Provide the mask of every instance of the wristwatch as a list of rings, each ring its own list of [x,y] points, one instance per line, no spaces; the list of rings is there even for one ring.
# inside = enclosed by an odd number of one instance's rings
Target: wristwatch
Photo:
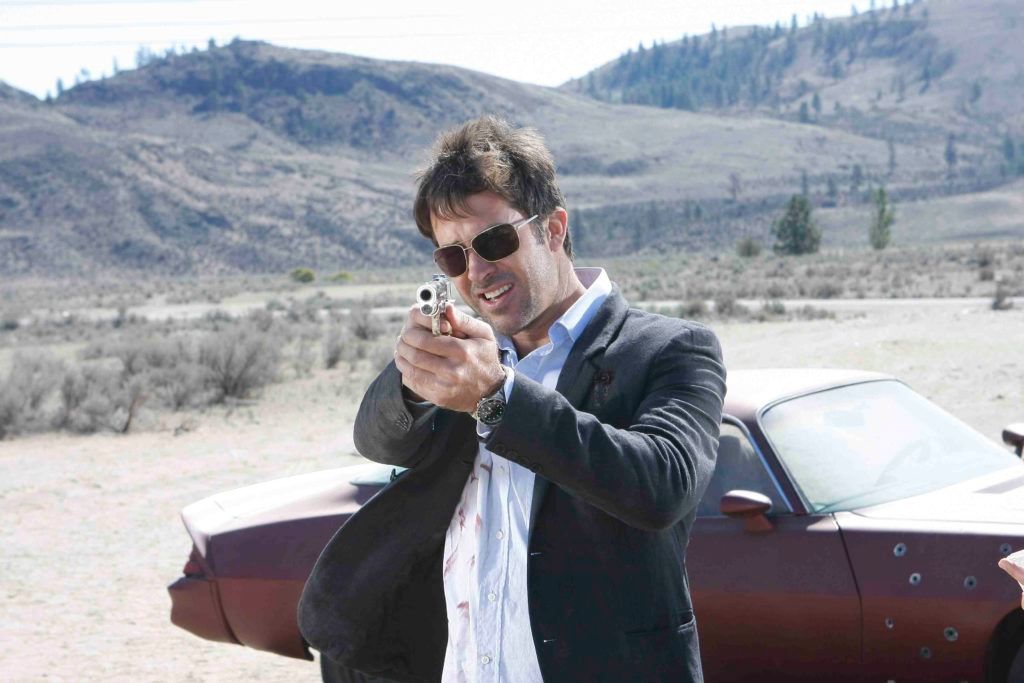
[[[504,389],[505,385],[512,374],[512,370],[507,366],[501,365],[505,378],[494,393],[479,400],[476,408],[472,413],[472,417],[483,424],[489,426],[494,426],[500,422],[504,414],[506,405],[506,399]]]

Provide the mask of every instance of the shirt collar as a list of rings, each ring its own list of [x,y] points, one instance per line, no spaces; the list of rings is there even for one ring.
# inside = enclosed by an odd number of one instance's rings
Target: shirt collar
[[[604,269],[597,267],[582,267],[573,269],[581,283],[585,286],[586,290],[559,319],[555,321],[549,329],[548,336],[552,345],[557,346],[568,341],[575,343],[612,290],[611,282]],[[497,342],[502,351],[511,353],[515,356],[514,345],[509,337],[497,334]]]

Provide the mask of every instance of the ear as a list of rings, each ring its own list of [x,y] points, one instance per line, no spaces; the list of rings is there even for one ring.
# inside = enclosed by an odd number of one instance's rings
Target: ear
[[[547,231],[547,236],[546,240],[548,248],[553,252],[558,253],[562,252],[563,248],[563,244],[568,230],[568,215],[565,209],[561,207],[557,207],[549,216],[546,227]]]

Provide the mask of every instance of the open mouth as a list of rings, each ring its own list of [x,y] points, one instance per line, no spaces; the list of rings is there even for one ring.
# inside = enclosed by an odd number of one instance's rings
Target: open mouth
[[[489,304],[493,304],[499,301],[513,288],[513,284],[506,284],[492,290],[484,292],[480,296],[480,298]]]

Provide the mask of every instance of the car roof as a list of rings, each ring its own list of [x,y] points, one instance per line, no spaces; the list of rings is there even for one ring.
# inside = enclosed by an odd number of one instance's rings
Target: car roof
[[[761,408],[778,400],[860,382],[895,379],[890,375],[862,370],[819,368],[773,368],[769,369],[751,369],[729,370],[727,376],[727,390],[724,412],[744,421],[753,421]]]

